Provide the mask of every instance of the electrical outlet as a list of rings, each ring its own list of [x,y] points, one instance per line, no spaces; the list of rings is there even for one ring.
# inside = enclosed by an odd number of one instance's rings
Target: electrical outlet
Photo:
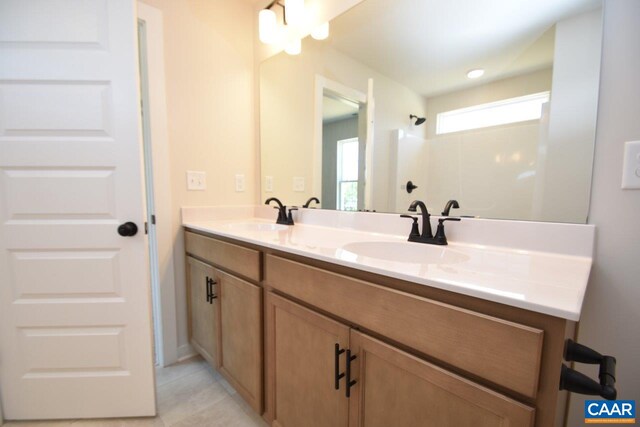
[[[187,190],[192,191],[204,191],[206,188],[206,173],[201,171],[187,171]]]
[[[623,165],[622,184],[621,189],[640,189],[640,141],[627,141],[625,144]]]
[[[273,176],[266,176],[265,179],[265,192],[273,192]]]
[[[245,190],[245,175],[243,174],[236,174],[235,177],[235,191],[238,192],[244,192]]]
[[[293,177],[293,191],[296,192],[304,192],[305,190],[305,178],[303,177]]]

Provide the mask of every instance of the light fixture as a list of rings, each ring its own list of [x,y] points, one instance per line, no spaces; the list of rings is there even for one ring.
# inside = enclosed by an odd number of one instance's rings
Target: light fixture
[[[280,43],[280,41],[288,40],[285,46],[285,52],[291,55],[297,55],[301,53],[301,39],[303,35],[308,34],[308,28],[304,28],[309,21],[305,15],[305,5],[304,0],[274,0],[259,12],[258,22],[259,28],[259,38],[262,43],[269,44]],[[314,39],[321,40],[328,38],[329,34],[329,22],[324,22],[309,33]],[[277,14],[271,9],[276,5],[282,7],[283,11],[282,15],[284,26],[289,28],[279,28],[278,23]]]
[[[317,40],[324,40],[328,38],[329,34],[329,22],[326,22],[312,30],[311,34],[312,38],[316,39]]]
[[[483,75],[484,75],[485,70],[483,69],[473,69],[467,72],[467,77],[470,79],[475,79],[480,77]]]
[[[267,44],[271,44],[275,42],[277,37],[277,20],[276,13],[269,9],[264,9],[259,12],[259,38],[261,42]]]
[[[292,55],[297,55],[301,53],[301,39],[299,38],[295,38],[290,40],[289,40],[284,49],[287,54]]]
[[[272,44],[276,42],[278,38],[277,14],[271,9],[276,5],[277,5],[283,8],[283,21],[284,25],[287,25],[287,15],[285,5],[278,0],[274,0],[267,6],[259,12],[258,22],[259,28],[259,38],[262,43],[268,44]]]
[[[304,22],[304,0],[285,0],[284,6],[287,24],[296,27],[300,27]]]

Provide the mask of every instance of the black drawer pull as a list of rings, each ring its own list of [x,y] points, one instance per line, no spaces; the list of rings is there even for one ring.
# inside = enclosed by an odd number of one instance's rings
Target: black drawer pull
[[[213,300],[218,298],[218,296],[213,293],[213,285],[217,283],[216,281],[208,276],[206,278],[206,284],[207,300],[211,305],[213,302]]]
[[[355,385],[357,381],[351,379],[351,362],[357,358],[357,356],[351,354],[351,350],[347,349],[346,352],[346,397],[350,399],[350,391],[351,387]]]
[[[334,375],[335,373],[335,389],[339,391],[339,380],[345,376],[345,373],[340,373],[339,370],[339,365],[340,355],[344,353],[346,349],[340,349],[340,347],[338,343],[336,343],[335,346],[334,358],[335,364]]]

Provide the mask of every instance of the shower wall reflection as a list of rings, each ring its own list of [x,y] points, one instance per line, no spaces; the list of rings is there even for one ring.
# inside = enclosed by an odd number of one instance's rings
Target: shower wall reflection
[[[439,212],[449,199],[454,198],[463,201],[461,208],[456,214],[496,218],[532,219],[541,214],[541,200],[539,193],[544,183],[538,170],[543,161],[544,154],[539,154],[539,147],[545,145],[548,137],[549,115],[549,102],[543,102],[539,118],[496,126],[484,126],[463,131],[443,133],[437,133],[438,114],[468,106],[471,98],[474,106],[486,106],[499,101],[506,105],[505,100],[519,100],[530,94],[547,94],[547,99],[552,87],[552,68],[542,70],[476,87],[429,98],[427,102],[427,138],[423,138],[401,130],[397,131],[392,141],[393,160],[390,165],[392,175],[395,179],[394,189],[400,189],[409,179],[420,187],[409,195],[406,191],[394,191],[395,207],[391,210],[402,211],[416,197],[427,197],[435,212]]]

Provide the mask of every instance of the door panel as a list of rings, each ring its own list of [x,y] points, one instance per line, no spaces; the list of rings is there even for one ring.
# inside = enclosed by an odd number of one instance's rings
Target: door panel
[[[218,284],[220,304],[220,320],[221,348],[220,369],[223,374],[258,413],[262,413],[263,370],[262,321],[262,288],[216,269],[215,273]]]
[[[348,400],[345,396],[344,379],[340,380],[340,390],[334,388],[335,369],[334,362],[335,346],[337,342],[342,350],[348,348],[348,340],[349,328],[330,319],[268,292],[267,299],[268,366],[269,390],[269,415],[274,418],[274,426],[291,427],[335,427],[346,426],[348,422]],[[340,358],[340,371],[344,372],[344,352]]]
[[[144,222],[137,71],[136,14],[133,0],[3,0],[0,4],[0,200],[0,384],[4,414],[6,419],[90,418],[155,415],[148,265],[144,232],[130,238],[117,235],[117,226],[125,221]]]
[[[190,342],[199,353],[215,368],[219,368],[219,301],[219,297],[210,301],[208,297],[208,281],[213,280],[216,273],[214,268],[191,257],[187,257],[190,311]],[[212,287],[214,294],[218,293],[219,285],[215,283]]]
[[[433,427],[447,426],[466,427],[523,427],[532,426],[534,421],[534,409],[449,372],[352,329],[350,339],[352,352],[358,356],[351,367],[357,373],[356,384],[352,389],[349,411],[350,417],[350,426],[387,427],[391,425],[399,427],[414,427],[418,426]]]

